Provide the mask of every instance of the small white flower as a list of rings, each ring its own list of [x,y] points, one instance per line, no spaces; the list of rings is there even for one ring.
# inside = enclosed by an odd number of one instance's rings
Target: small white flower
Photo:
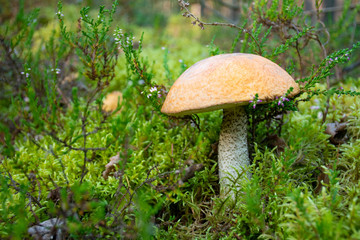
[[[149,94],[148,93],[147,98],[149,98],[153,95],[151,94]]]
[[[319,119],[322,119],[323,118],[323,114],[320,110],[317,115],[318,120]]]
[[[55,74],[60,74],[61,70],[58,68],[54,69],[51,69],[51,71],[57,73]]]
[[[165,47],[161,47],[162,50],[165,50]]]
[[[181,59],[177,60],[181,63],[183,63],[183,60]]]
[[[151,87],[149,91],[152,92],[157,91],[157,88],[156,87],[152,87],[152,89]]]
[[[64,16],[59,10],[56,14],[56,15],[63,16]]]
[[[311,106],[310,109],[315,110],[320,109],[320,106]]]

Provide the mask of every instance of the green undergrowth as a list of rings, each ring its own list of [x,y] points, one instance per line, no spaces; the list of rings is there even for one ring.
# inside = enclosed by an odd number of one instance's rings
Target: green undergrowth
[[[181,239],[190,237],[232,239],[236,236],[245,235],[251,238],[271,239],[275,238],[306,239],[318,238],[325,239],[357,239],[360,208],[359,201],[359,128],[360,114],[358,110],[359,100],[346,96],[332,96],[328,121],[334,120],[344,117],[339,113],[348,115],[348,141],[338,147],[329,142],[329,135],[324,133],[326,126],[321,124],[320,110],[311,107],[321,104],[324,99],[316,98],[299,106],[299,111],[288,115],[283,128],[283,137],[287,145],[284,152],[279,155],[275,149],[261,147],[260,142],[256,144],[251,170],[254,177],[244,186],[244,192],[235,208],[222,210],[222,203],[218,198],[218,179],[215,159],[209,158],[211,144],[216,143],[221,121],[219,112],[200,115],[201,133],[196,127],[189,124],[173,128],[169,127],[170,121],[165,117],[151,112],[149,107],[126,108],[109,125],[109,129],[125,114],[131,120],[125,127],[131,134],[129,141],[128,158],[125,169],[124,180],[130,192],[147,179],[153,178],[162,173],[185,167],[188,160],[204,164],[204,169],[200,171],[180,188],[170,188],[179,178],[173,173],[164,178],[159,178],[151,182],[153,187],[145,189],[147,209],[152,209],[158,202],[162,205],[152,214],[156,216],[157,228],[150,231],[159,239],[175,237]],[[2,237],[9,237],[12,228],[17,230],[35,220],[30,213],[17,213],[26,203],[25,191],[36,192],[40,202],[45,206],[50,206],[49,193],[55,186],[66,187],[63,169],[70,184],[75,186],[81,170],[82,158],[76,151],[58,152],[59,160],[26,139],[18,139],[16,146],[16,156],[3,160],[1,168],[5,176],[7,172],[11,173],[12,179],[25,189],[15,194],[12,190],[2,192],[3,201],[2,216],[18,219],[14,226],[2,225]],[[89,171],[84,180],[86,184],[86,193],[97,199],[101,199],[105,205],[111,205],[118,186],[118,177],[111,176],[106,180],[101,176],[109,159],[122,150],[122,146],[115,141],[110,148],[98,155],[88,166]],[[107,141],[113,141],[114,135],[106,129],[89,139],[88,146],[98,146]],[[44,137],[38,143],[55,151],[61,147],[48,137]],[[34,210],[40,219],[46,220],[49,215],[47,207]],[[29,173],[34,174],[39,184],[29,185]],[[11,183],[7,176],[2,181],[5,190]],[[225,225],[229,228],[226,235],[219,230]],[[156,187],[166,189],[159,192]],[[344,88],[352,86],[345,83]],[[131,98],[123,100],[131,102]],[[320,183],[323,187],[318,189]]]

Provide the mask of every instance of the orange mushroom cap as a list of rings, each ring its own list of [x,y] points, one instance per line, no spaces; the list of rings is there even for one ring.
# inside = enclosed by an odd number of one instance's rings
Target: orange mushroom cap
[[[106,97],[103,102],[102,110],[106,111],[107,112],[111,112],[117,109],[119,103],[120,105],[123,99],[122,93],[119,91],[115,91],[110,93],[106,96]]]
[[[294,96],[300,92],[298,85],[290,75],[286,71],[276,64],[265,58],[257,55],[241,53],[234,53],[232,54],[223,54],[207,58],[198,62],[186,70],[176,81],[171,88],[162,107],[161,111],[166,114],[177,116],[210,111],[234,107],[238,105],[247,105],[253,98],[255,94],[258,94],[260,100],[265,102],[283,96],[291,86],[294,89],[288,97]]]

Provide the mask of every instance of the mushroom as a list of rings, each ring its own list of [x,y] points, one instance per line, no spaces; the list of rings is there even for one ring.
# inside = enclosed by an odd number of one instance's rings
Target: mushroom
[[[112,112],[117,109],[118,105],[120,105],[123,99],[122,94],[120,91],[115,91],[110,93],[106,96],[106,97],[103,102],[102,110],[108,112]],[[121,110],[120,108],[119,113]]]
[[[219,174],[221,190],[221,196],[223,197],[228,193],[234,197],[234,193],[230,188],[233,184],[232,178],[241,181],[251,177],[250,171],[245,171],[250,164],[248,151],[247,138],[247,127],[248,121],[244,106],[249,104],[256,94],[258,94],[258,99],[265,103],[274,99],[285,95],[290,88],[294,89],[287,97],[292,97],[299,93],[299,88],[297,84],[289,74],[279,66],[271,61],[263,57],[251,54],[239,53],[232,54],[223,54],[207,58],[198,62],[186,70],[175,82],[171,88],[162,107],[161,111],[167,115],[176,116],[180,116],[223,109],[223,117],[219,140],[218,154]],[[235,184],[236,190],[240,189],[239,185]]]

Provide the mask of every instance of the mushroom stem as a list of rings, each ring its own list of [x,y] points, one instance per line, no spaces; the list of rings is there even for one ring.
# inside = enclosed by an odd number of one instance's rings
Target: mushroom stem
[[[233,199],[235,198],[234,192],[228,189],[233,185],[235,180],[238,191],[239,189],[239,184],[246,176],[250,179],[251,175],[247,170],[246,175],[242,172],[250,165],[248,153],[247,138],[247,117],[245,109],[241,106],[228,109],[223,109],[223,120],[219,140],[218,155],[221,196],[223,197],[230,193]]]

